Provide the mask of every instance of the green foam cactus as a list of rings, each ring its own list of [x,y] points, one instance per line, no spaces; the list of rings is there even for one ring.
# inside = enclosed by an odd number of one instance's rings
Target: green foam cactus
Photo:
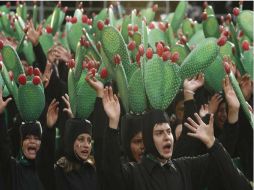
[[[72,24],[70,29],[67,33],[67,37],[70,48],[73,51],[71,52],[76,52],[76,48],[79,41],[83,33],[82,31],[83,25],[83,24],[78,22],[74,24]]]
[[[175,33],[176,33],[182,23],[183,22],[187,7],[188,3],[185,1],[180,1],[177,6],[175,11],[174,14],[171,24],[172,28],[174,32]]]
[[[128,93],[130,111],[136,113],[141,113],[145,111],[147,109],[148,105],[148,101],[146,95],[143,79],[141,71],[141,69],[137,69],[133,74],[129,82],[129,95]]]
[[[166,40],[166,38],[164,32],[159,29],[155,28],[157,29],[154,29],[149,32],[148,39],[149,45],[154,49],[152,50],[156,51],[156,43],[160,41],[165,42]]]
[[[180,65],[181,65],[184,60],[188,55],[190,53],[190,49],[186,46],[181,44],[178,44],[174,45],[171,49],[171,53],[178,52],[179,54],[179,59],[177,60],[177,64]]]
[[[31,81],[26,81],[28,82],[24,85],[20,85],[18,89],[18,96],[19,106],[18,106],[21,116],[24,121],[34,121],[39,118],[44,108],[45,104],[45,99],[44,90],[42,86],[40,85],[36,85]]]
[[[173,100],[179,89],[181,84],[181,79],[178,72],[178,66],[175,64],[170,63],[172,62],[164,62],[161,58],[154,54],[152,59],[148,60],[143,66],[144,71],[144,81],[146,93],[149,101],[152,107],[152,108],[165,110]]]
[[[205,73],[205,87],[210,91],[215,92],[213,91],[217,92],[221,91],[223,89],[222,86],[222,81],[224,78],[226,74],[225,70],[224,69],[223,61],[221,55],[218,55],[213,63],[206,69],[204,75]]]
[[[245,115],[252,127],[253,129],[254,127],[254,119],[253,115],[249,110],[248,106],[245,99],[243,95],[240,87],[237,80],[236,79],[234,75],[231,70],[231,72],[229,74],[229,78],[231,82],[233,88],[239,101]]]
[[[194,24],[192,20],[192,19],[187,18],[185,19],[184,20],[182,24],[182,30],[184,35],[189,39],[192,37],[195,32],[194,28]]]
[[[17,81],[19,75],[24,73],[24,68],[23,70],[22,64],[17,53],[11,46],[7,45],[6,45],[2,48],[1,52],[3,60],[3,62],[8,71],[12,70],[14,75],[14,79],[17,83]]]
[[[183,80],[194,76],[200,72],[203,72],[215,59],[218,55],[219,51],[219,46],[218,48],[217,42],[215,38],[207,38],[201,42],[196,46],[186,58],[181,65],[180,72],[181,77]]]
[[[253,81],[253,66],[254,62],[253,53],[253,47],[251,47],[248,51],[244,51],[243,54],[242,61],[244,70],[245,70],[251,77]]]
[[[39,37],[39,41],[43,50],[43,51],[46,56],[49,50],[54,44],[54,42],[52,34],[50,33],[44,32],[46,33],[44,33]]]
[[[252,42],[253,40],[253,26],[254,12],[249,10],[245,10],[241,12],[237,17],[237,22],[239,26],[244,32],[251,40]]]
[[[213,37],[218,38],[220,35],[219,29],[219,25],[217,19],[214,15],[210,15],[204,22],[203,20],[203,28],[204,34],[206,38],[211,37]]]

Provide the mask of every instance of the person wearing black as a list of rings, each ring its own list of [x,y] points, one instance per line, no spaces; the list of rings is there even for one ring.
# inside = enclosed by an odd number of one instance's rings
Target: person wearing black
[[[223,147],[215,138],[213,132],[213,114],[210,118],[209,124],[205,124],[197,114],[195,114],[197,122],[188,117],[188,122],[184,125],[190,129],[189,135],[202,141],[206,146],[208,150],[208,154],[190,158],[183,158],[171,160],[174,141],[169,124],[169,119],[166,113],[160,110],[154,110],[144,115],[143,120],[143,138],[146,152],[140,163],[136,164],[131,164],[121,165],[120,160],[120,153],[117,139],[118,133],[117,129],[120,115],[120,108],[118,98],[113,93],[111,88],[105,88],[104,92],[103,103],[105,111],[109,118],[109,126],[106,131],[105,135],[104,150],[104,168],[107,175],[105,177],[110,184],[110,189],[133,190],[175,189],[179,190],[184,189],[188,190],[195,189],[203,189],[207,183],[214,170],[220,173],[223,184],[228,190],[251,189],[251,186],[246,179],[234,166],[229,156]]]
[[[67,120],[65,128],[64,139],[64,149],[65,155],[57,161],[55,169],[55,173],[56,187],[55,189],[60,190],[80,190],[84,189],[95,190],[97,185],[97,178],[94,165],[92,161],[89,157],[91,152],[92,144],[92,127],[91,123],[87,120],[80,119],[74,118],[76,119],[71,119]]]

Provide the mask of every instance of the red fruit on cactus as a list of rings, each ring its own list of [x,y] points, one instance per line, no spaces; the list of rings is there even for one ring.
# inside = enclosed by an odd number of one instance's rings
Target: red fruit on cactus
[[[203,12],[201,16],[201,17],[203,21],[207,20],[208,17],[207,12]]]
[[[97,26],[100,31],[103,30],[104,26],[104,22],[100,20],[97,22]]]
[[[107,70],[108,69],[104,68],[101,70],[100,77],[103,79],[107,78],[108,74]]]
[[[225,44],[227,40],[227,37],[222,35],[217,41],[217,44],[220,46],[226,45]]]
[[[88,19],[87,15],[83,15],[82,17],[82,21],[83,23],[87,23]]]
[[[231,70],[230,67],[229,63],[228,62],[224,62],[224,69],[227,74],[229,74]]]
[[[26,83],[26,78],[25,74],[21,74],[20,76],[19,74],[18,81],[20,85],[25,85]]]
[[[11,81],[13,81],[14,77],[14,75],[12,71],[9,71],[9,76]]]
[[[33,75],[33,67],[31,66],[29,66],[27,72],[28,75],[31,76]]]
[[[93,20],[91,19],[93,18],[89,19],[88,19],[87,23],[88,25],[92,25]]]
[[[46,26],[46,31],[48,34],[52,33],[53,29],[49,26]]]
[[[172,55],[171,53],[170,60],[175,63],[176,62],[179,60],[179,56],[180,56],[178,52],[174,52]]]
[[[139,51],[136,55],[136,62],[139,63],[140,63],[140,56]]]
[[[133,51],[135,49],[136,45],[135,41],[130,41],[128,45],[128,49],[131,51]]]
[[[39,76],[34,76],[33,80],[32,81],[34,85],[37,85],[41,83],[41,80]]]
[[[75,67],[75,63],[74,59],[70,59],[68,62],[68,67],[70,68],[74,68]]]
[[[230,31],[226,30],[225,31],[224,30],[222,34],[227,37],[229,36],[229,32]]]
[[[249,42],[246,40],[245,39],[242,43],[242,48],[244,51],[248,51],[249,49]]]
[[[118,65],[121,63],[121,56],[118,54],[117,53],[114,57],[114,62],[117,66]]]
[[[156,49],[157,51],[158,56],[161,57],[164,51],[164,48],[162,44],[161,43],[157,43]]]
[[[109,25],[110,21],[107,17],[104,21],[105,26],[106,25]]]
[[[4,46],[3,41],[1,39],[0,42],[0,51]]]
[[[140,44],[138,50],[138,51],[141,57],[142,56],[144,55],[144,48],[143,44]]]
[[[244,34],[244,32],[242,31],[239,32],[239,37],[241,38]]]
[[[147,47],[146,54],[147,59],[151,59],[153,56],[153,52],[152,48],[148,48]]]
[[[0,70],[2,70],[3,64],[1,60],[0,63]]]
[[[129,32],[128,30],[128,36],[132,37],[134,34],[134,32],[130,30]]]
[[[164,51],[162,57],[163,61],[166,61],[170,59],[171,53],[168,51]]]
[[[135,32],[138,32],[138,25],[136,23],[133,28],[134,33]]]
[[[154,22],[150,22],[149,27],[148,25],[149,29],[154,29],[155,27],[155,26]]]
[[[239,8],[237,7],[236,6],[233,10],[233,12],[234,16],[238,16],[240,12]]]
[[[158,4],[154,4],[152,7],[153,12],[156,12],[158,9]]]
[[[41,72],[40,72],[39,68],[35,68],[33,71],[34,76],[40,76]]]
[[[164,47],[163,51],[166,52],[166,51],[170,51],[170,50],[169,46],[164,46]]]
[[[77,22],[77,16],[76,18],[75,16],[71,18],[71,23],[74,24]]]

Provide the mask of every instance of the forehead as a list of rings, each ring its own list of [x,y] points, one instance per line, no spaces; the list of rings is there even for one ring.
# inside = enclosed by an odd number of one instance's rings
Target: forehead
[[[91,138],[91,136],[90,135],[86,133],[83,133],[77,136],[79,137],[76,138]]]
[[[155,124],[153,131],[165,130],[170,129],[172,128],[170,127],[169,123],[158,123],[160,124]]]

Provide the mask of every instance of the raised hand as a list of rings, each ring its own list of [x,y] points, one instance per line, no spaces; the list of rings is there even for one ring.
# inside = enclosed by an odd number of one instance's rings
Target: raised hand
[[[213,113],[212,114],[216,113],[217,110],[219,105],[222,101],[223,99],[221,95],[217,93],[213,95],[209,102],[208,107],[209,113]]]
[[[215,139],[214,134],[214,130],[213,126],[214,120],[213,114],[211,114],[209,122],[209,124],[205,124],[197,113],[196,113],[194,114],[198,122],[198,124],[189,117],[188,119],[187,117],[188,123],[186,122],[183,124],[191,130],[191,132],[187,134],[192,137],[196,138],[202,141],[207,147],[207,148],[211,148],[213,146]]]
[[[253,82],[248,74],[243,75],[241,78],[240,76],[240,80],[239,84],[243,94],[245,98],[245,100],[249,101],[248,100],[250,99],[253,92]]]
[[[67,113],[69,117],[70,118],[74,118],[74,116],[71,109],[70,102],[68,94],[64,94],[66,95],[62,96],[63,101],[65,102],[66,108],[63,109],[63,111]]]
[[[44,72],[42,76],[42,82],[45,89],[47,86],[48,86],[52,72],[53,72],[52,65],[49,61],[46,65]]]
[[[184,82],[184,90],[188,90],[194,92],[199,88],[204,85],[204,74],[201,73],[199,74],[194,77],[189,79],[185,79]]]
[[[91,71],[90,70],[87,74],[85,79],[90,86],[96,91],[97,95],[97,97],[98,97],[102,98],[104,93],[104,86],[102,82],[96,79],[93,75]]]
[[[240,103],[233,89],[228,76],[227,75],[223,81],[223,87],[228,107],[228,122],[230,123],[234,123],[238,121],[238,116],[240,105]]]
[[[1,115],[8,104],[12,99],[10,96],[6,101],[3,100],[2,95],[2,86],[0,89],[0,113]]]
[[[195,91],[199,88],[204,85],[204,74],[201,73],[196,76],[197,77],[186,79],[184,81],[184,99],[185,101],[190,100],[194,98]]]
[[[30,22],[29,20],[26,26],[26,27],[25,31],[27,29],[26,35],[28,40],[32,42],[33,46],[36,46],[39,42],[39,38],[42,32],[42,25],[39,25],[37,28],[36,30],[32,21],[31,19]]]
[[[47,126],[48,128],[52,128],[55,124],[58,118],[59,108],[58,106],[59,104],[58,100],[57,102],[56,99],[53,99],[48,108],[47,115]]]
[[[205,105],[201,105],[201,107],[199,111],[199,114],[201,118],[205,117],[209,112],[208,108],[208,104],[203,104]]]
[[[64,48],[64,47],[60,45],[58,46],[57,46],[54,48],[56,59],[64,61],[65,63],[69,62],[67,61],[70,60],[72,57],[71,53]]]
[[[113,96],[113,92],[112,87],[107,87],[105,88],[104,89],[104,94],[102,99],[103,103],[103,106],[106,113],[109,118],[109,127],[115,129],[117,129],[120,116],[120,104],[118,99],[116,95],[114,94]]]

